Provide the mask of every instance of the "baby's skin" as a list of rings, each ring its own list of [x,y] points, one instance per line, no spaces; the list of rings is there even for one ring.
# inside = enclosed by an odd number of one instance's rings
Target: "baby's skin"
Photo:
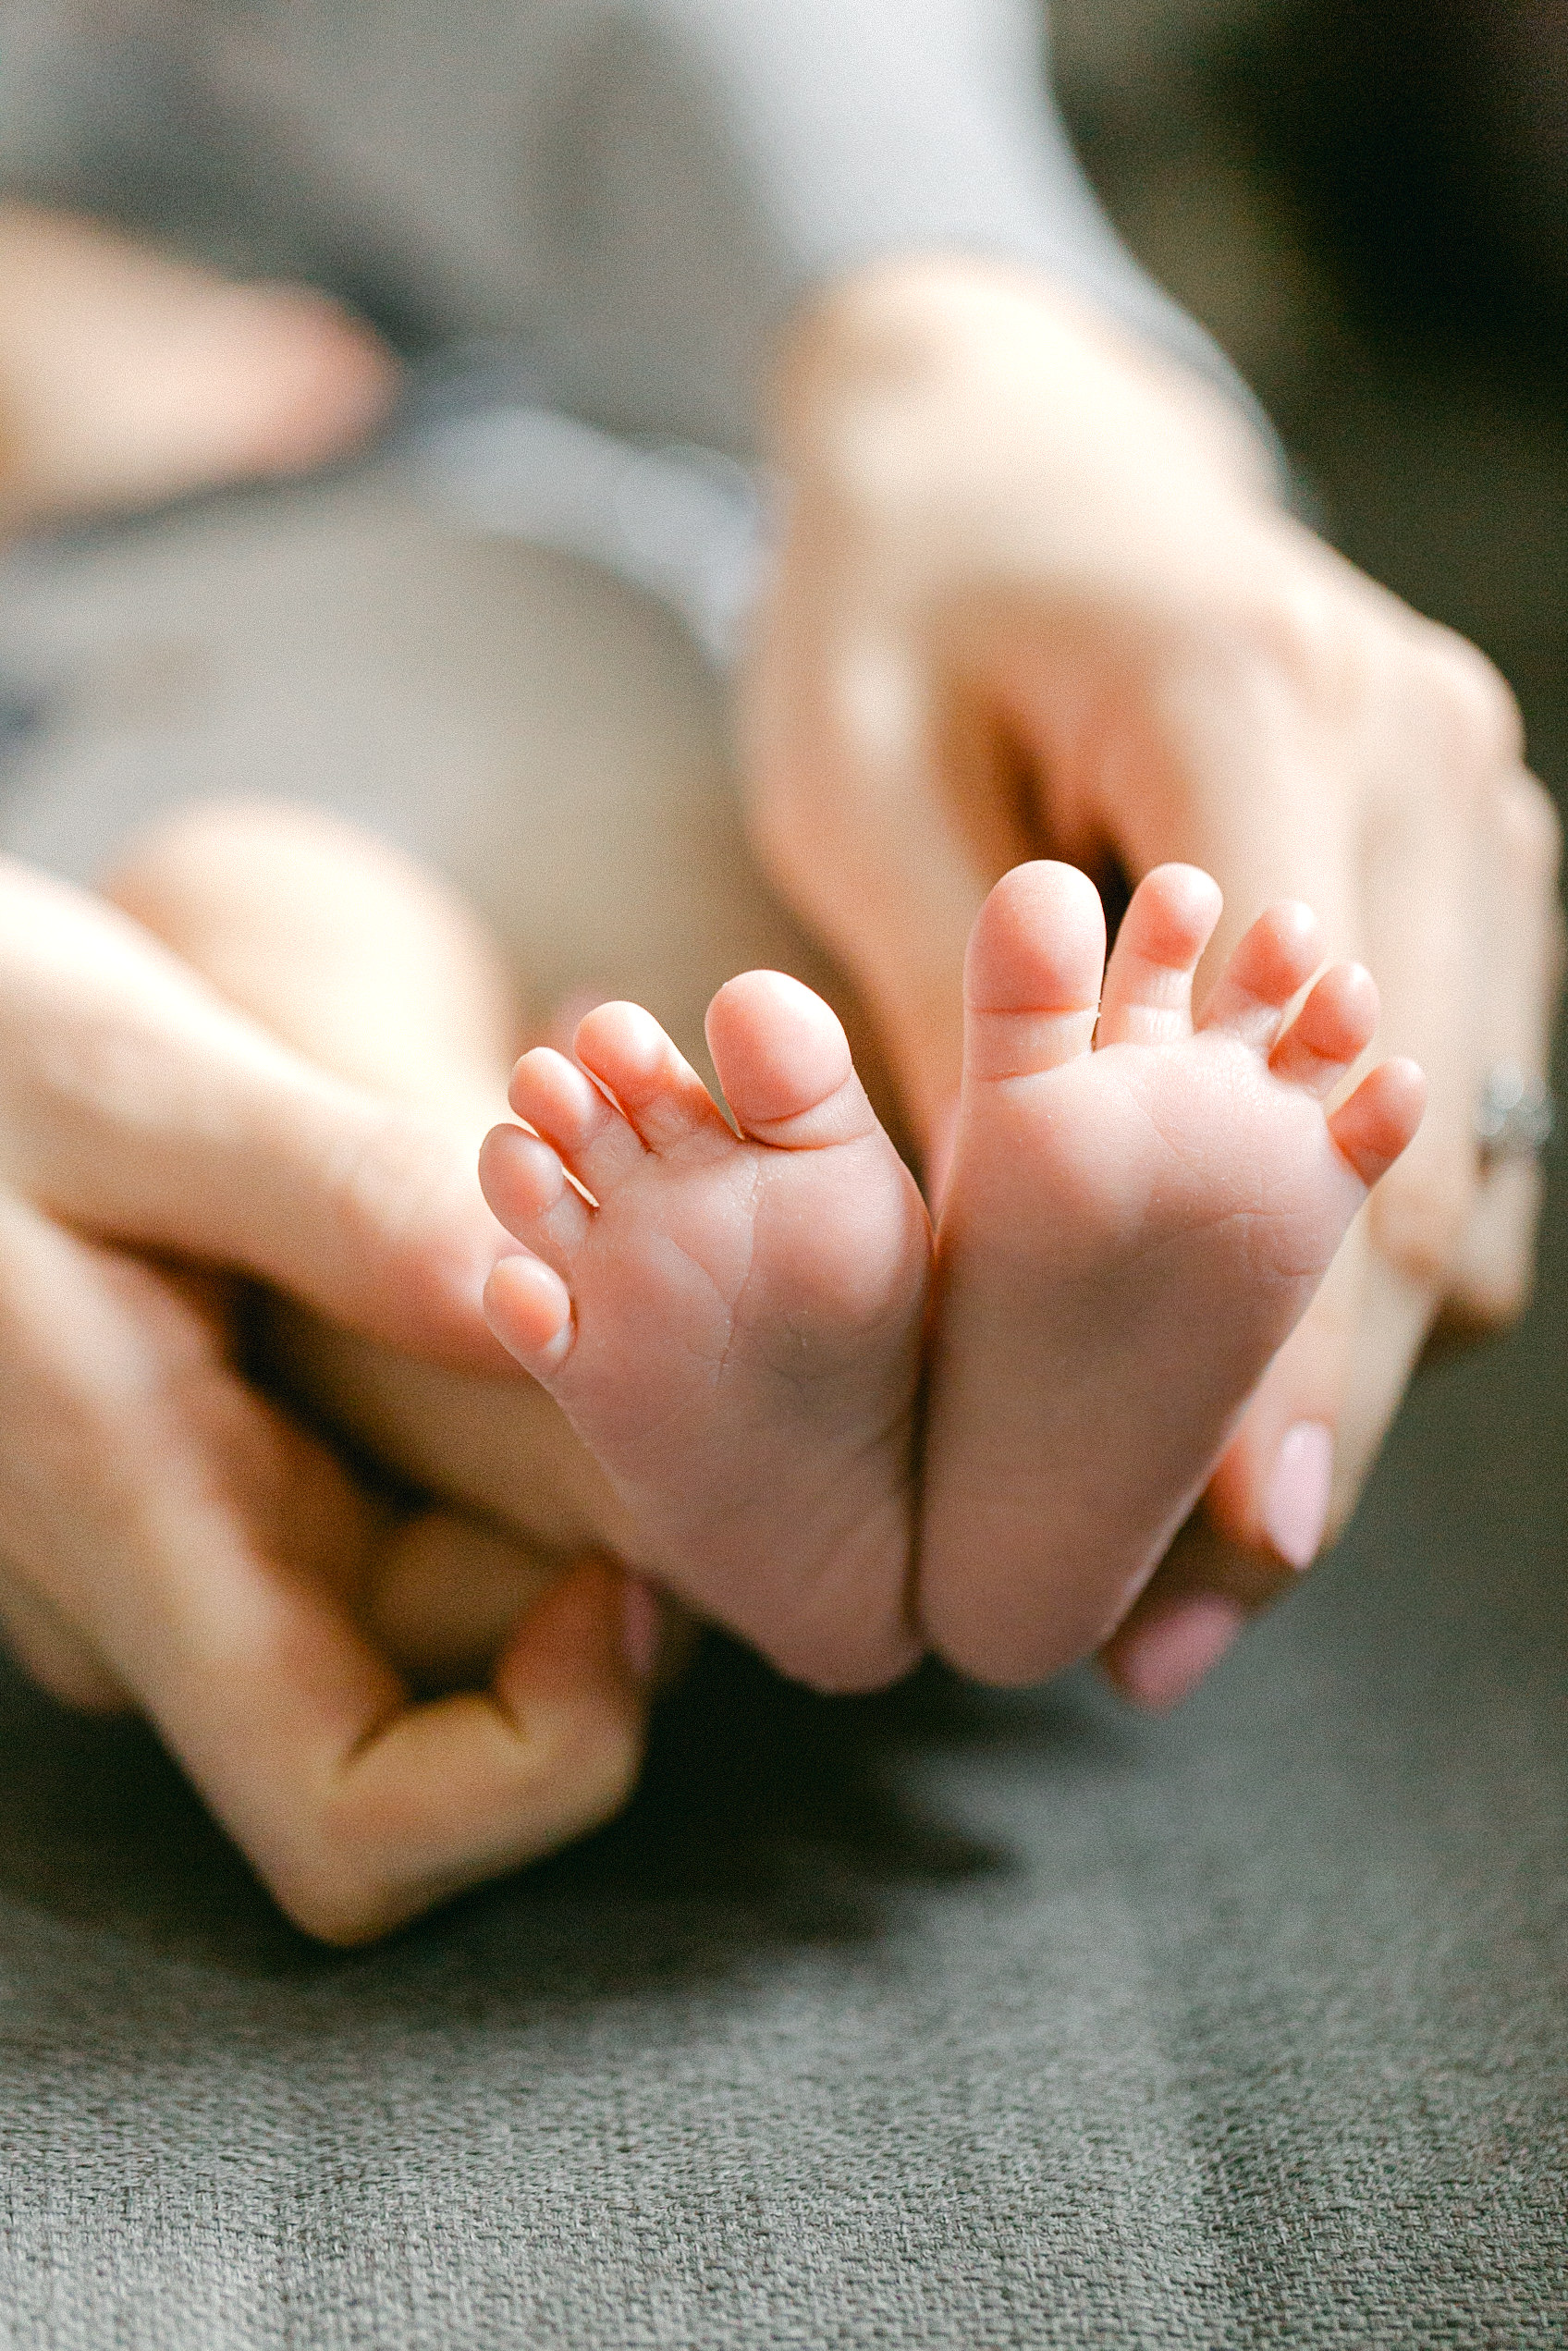
[[[1311,1298],[1354,1217],[1418,1125],[1425,1084],[1412,1062],[1383,1063],[1336,1103],[1377,1022],[1376,988],[1359,966],[1324,961],[1317,919],[1296,903],[1271,908],[1243,938],[1194,1028],[1193,974],[1220,912],[1217,885],[1193,867],[1160,867],[1136,891],[1108,965],[1098,894],[1075,868],[1039,862],[1004,876],[977,919],[966,968],[966,1065],[958,1143],[934,1246],[919,1195],[865,1100],[837,1017],[797,981],[753,972],[722,988],[708,1014],[708,1041],[738,1134],[650,1015],[626,1003],[599,1006],[577,1029],[572,1057],[538,1047],[517,1064],[509,1101],[521,1121],[488,1137],[480,1171],[490,1207],[526,1249],[492,1274],[486,1305],[495,1334],[555,1399],[616,1491],[635,1563],[802,1679],[837,1690],[877,1687],[930,1648],[989,1682],[1033,1681],[1096,1646],[1123,1616],[1206,1483],[1249,1393]]]

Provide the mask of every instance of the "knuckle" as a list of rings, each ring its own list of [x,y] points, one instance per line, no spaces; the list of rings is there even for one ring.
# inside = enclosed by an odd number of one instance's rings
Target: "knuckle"
[[[372,1858],[325,1836],[307,1849],[297,1849],[263,1873],[276,1901],[295,1926],[313,1940],[337,1948],[349,1949],[374,1941],[428,1905],[406,1882],[374,1866]]]
[[[1378,1252],[1408,1280],[1423,1289],[1444,1290],[1462,1250],[1473,1206],[1475,1184],[1474,1172],[1454,1155],[1440,1162],[1430,1158],[1412,1169],[1402,1163],[1373,1194],[1370,1212]]]
[[[1513,1162],[1495,1169],[1482,1189],[1464,1255],[1457,1265],[1442,1308],[1441,1326],[1447,1334],[1478,1337],[1508,1329],[1522,1317],[1533,1295],[1536,1275],[1536,1241],[1545,1188],[1539,1163]]]
[[[422,1802],[410,1805],[407,1786],[370,1793],[349,1777],[307,1829],[298,1830],[285,1851],[262,1862],[262,1873],[278,1904],[300,1930],[328,1946],[348,1949],[372,1942],[477,1882],[528,1863],[604,1826],[625,1807],[640,1776],[643,1747],[641,1726],[610,1708],[540,1709],[540,1720],[529,1724],[527,1774],[514,1788],[508,1817],[467,1839],[455,1822],[448,1832],[434,1828]]]
[[[644,1744],[642,1721],[616,1704],[584,1703],[581,1700],[559,1710],[534,1708],[529,1726],[532,1784],[535,1791],[535,1830],[526,1859],[602,1827],[619,1814],[634,1793],[641,1772]]]
[[[0,1643],[22,1671],[60,1705],[78,1714],[106,1719],[132,1711],[132,1702],[123,1686],[80,1640],[53,1620],[52,1612],[30,1602],[10,1586],[9,1574],[0,1569]]]
[[[1549,893],[1554,889],[1562,863],[1562,823],[1550,795],[1534,776],[1520,767],[1504,778],[1500,793],[1500,821],[1504,846],[1518,876]]]
[[[1320,708],[1339,710],[1355,697],[1360,669],[1356,636],[1346,626],[1342,590],[1332,581],[1313,571],[1292,571],[1287,579],[1271,579],[1265,594],[1244,595],[1225,612],[1214,643],[1223,666],[1244,680],[1250,677],[1268,690],[1282,678],[1295,695]]]
[[[1524,756],[1524,726],[1517,701],[1497,668],[1479,649],[1452,631],[1426,623],[1417,675],[1437,749],[1458,778],[1479,782],[1519,765]]]
[[[1461,1318],[1480,1335],[1508,1330],[1521,1320],[1530,1303],[1535,1287],[1533,1255],[1473,1272],[1454,1292],[1444,1317],[1452,1323]]]
[[[479,1187],[476,1161],[437,1129],[404,1112],[390,1109],[339,1143],[327,1176],[349,1260],[369,1271],[383,1294],[403,1301],[412,1320],[440,1325],[451,1311],[453,1296],[473,1271],[475,1223],[489,1221]]]
[[[640,1781],[645,1746],[640,1729],[629,1724],[618,1725],[619,1735],[601,1744],[595,1773],[590,1785],[590,1812],[583,1830],[600,1827],[618,1817],[631,1801]]]

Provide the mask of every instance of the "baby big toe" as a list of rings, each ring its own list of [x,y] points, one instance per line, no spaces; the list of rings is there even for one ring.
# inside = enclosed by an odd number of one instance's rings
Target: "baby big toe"
[[[730,1139],[729,1128],[701,1080],[651,1014],[634,1004],[619,1002],[600,1005],[581,1022],[574,1046],[579,1062],[609,1091],[628,1124],[650,1152],[666,1154],[701,1133]]]
[[[721,988],[710,1006],[706,1024],[709,1045],[725,1095],[744,1134],[780,1148],[805,1149],[853,1139],[875,1130],[875,1117],[855,1073],[848,1040],[836,1013],[805,985],[781,973],[759,971],[742,974]]]
[[[1274,1074],[1323,1098],[1332,1091],[1347,1069],[1371,1040],[1378,1012],[1378,993],[1370,973],[1359,964],[1341,962],[1323,974],[1273,1050],[1269,1066]]]
[[[995,1080],[1041,1073],[1087,1052],[1093,1038],[1104,967],[1105,921],[1098,892],[1081,870],[1052,861],[1036,861],[1014,868],[998,883],[982,907],[970,937],[965,962],[965,1073],[970,1078]]]

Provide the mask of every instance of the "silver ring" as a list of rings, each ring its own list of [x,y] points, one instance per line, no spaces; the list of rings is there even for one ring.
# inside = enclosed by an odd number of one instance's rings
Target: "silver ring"
[[[1550,1088],[1541,1080],[1528,1076],[1514,1063],[1499,1061],[1486,1073],[1476,1112],[1475,1135],[1484,1167],[1509,1159],[1526,1159],[1539,1157],[1551,1138],[1556,1123],[1556,1103]]]

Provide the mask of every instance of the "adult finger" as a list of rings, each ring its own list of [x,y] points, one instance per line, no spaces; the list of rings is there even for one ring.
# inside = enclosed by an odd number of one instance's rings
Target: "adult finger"
[[[1383,1008],[1375,1049],[1412,1054],[1427,1072],[1428,1103],[1420,1132],[1372,1195],[1347,1263],[1324,1288],[1296,1335],[1268,1373],[1208,1495],[1209,1517],[1231,1542],[1302,1570],[1349,1517],[1452,1282],[1478,1193],[1474,1110],[1488,1050],[1486,1009],[1498,941],[1496,781],[1516,742],[1516,721],[1505,691],[1476,655],[1423,631],[1403,696],[1395,702],[1403,761],[1371,797],[1361,863],[1362,952],[1378,977]],[[1354,1281],[1354,1313],[1344,1309]]]
[[[1219,693],[1208,689],[1167,702],[1140,788],[1129,796],[1130,867],[1178,854],[1214,871],[1228,899],[1219,954],[1270,898],[1299,895],[1322,911],[1329,949],[1370,961],[1384,990],[1385,1019],[1377,1047],[1413,1051],[1431,1066],[1440,1107],[1415,1198],[1433,1207],[1445,1182],[1462,1209],[1472,1169],[1466,1117],[1475,1064],[1470,956],[1477,950],[1473,854],[1465,798],[1434,796],[1397,854],[1379,843],[1382,891],[1368,891],[1357,761],[1375,756],[1377,742],[1247,709],[1244,693]],[[1359,1218],[1306,1316],[1262,1382],[1206,1495],[1207,1543],[1195,1532],[1155,1578],[1107,1653],[1108,1667],[1131,1695],[1170,1704],[1184,1674],[1197,1680],[1251,1612],[1292,1581],[1351,1507],[1421,1350],[1438,1302],[1441,1235],[1425,1256],[1396,1259],[1374,1252],[1370,1218]]]
[[[1121,1694],[1146,1712],[1164,1712],[1188,1696],[1235,1643],[1250,1616],[1275,1596],[1279,1586],[1277,1562],[1271,1575],[1268,1562],[1226,1542],[1197,1514],[1183,1527],[1158,1571],[1123,1622],[1098,1653],[1101,1668]]]
[[[860,626],[832,600],[838,575],[824,557],[791,548],[781,562],[747,678],[742,711],[752,836],[763,863],[794,910],[841,961],[873,1016],[906,1113],[923,1146],[949,1120],[959,1095],[962,1048],[962,975],[968,936],[989,887],[1009,865],[1032,853],[1028,836],[1011,829],[1000,844],[991,838],[998,813],[1012,808],[984,719],[962,713],[919,630],[881,617]]]
[[[135,1706],[130,1694],[60,1613],[51,1607],[25,1579],[0,1570],[0,1640],[26,1672],[60,1703],[80,1712],[104,1714],[130,1711]]]
[[[103,1236],[230,1266],[277,1284],[358,1329],[418,1352],[501,1370],[500,1352],[484,1324],[478,1300],[491,1266],[512,1244],[484,1207],[473,1164],[477,1135],[459,1133],[322,1072],[239,1011],[117,910],[13,863],[0,862],[0,1175],[57,1216]]]
[[[1550,1078],[1551,1039],[1563,968],[1563,920],[1558,894],[1562,828],[1552,803],[1536,779],[1520,769],[1503,778],[1496,800],[1495,855],[1488,867],[1494,889],[1484,985],[1482,1074],[1501,1065],[1543,1084]],[[1441,1307],[1439,1332],[1462,1340],[1497,1329],[1515,1318],[1528,1299],[1543,1186],[1539,1161],[1534,1158],[1505,1157],[1485,1167]]]
[[[649,1672],[645,1597],[615,1568],[595,1558],[580,1562],[516,1625],[486,1688],[418,1704],[358,1622],[358,1600],[389,1532],[386,1514],[356,1489],[329,1453],[247,1389],[228,1365],[214,1326],[148,1267],[67,1233],[12,1201],[0,1209],[0,1355],[6,1435],[0,1487],[0,1542],[6,1557],[135,1696],[286,1909],[308,1931],[338,1943],[366,1940],[460,1889],[550,1849],[609,1817],[631,1787],[640,1757]]]
[[[517,1625],[561,1579],[573,1561],[523,1541],[512,1531],[466,1511],[435,1506],[414,1513],[381,1548],[367,1574],[356,1610],[361,1622],[410,1685],[425,1693],[479,1686],[488,1682],[500,1654]]]

